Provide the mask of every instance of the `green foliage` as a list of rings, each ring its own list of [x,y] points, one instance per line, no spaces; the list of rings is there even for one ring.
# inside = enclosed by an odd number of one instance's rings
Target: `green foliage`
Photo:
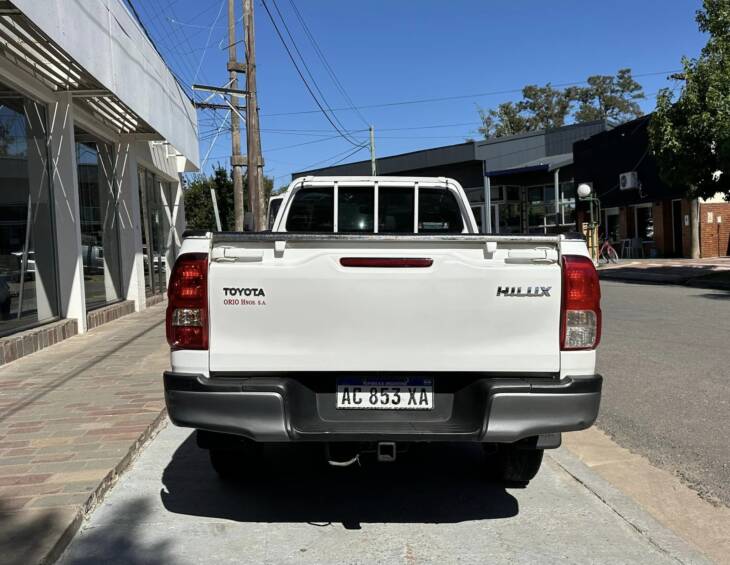
[[[586,87],[569,87],[562,89],[554,88],[549,82],[546,86],[529,85],[522,88],[522,99],[517,102],[508,102],[500,104],[497,108],[488,110],[478,109],[482,125],[478,131],[486,138],[499,137],[537,130],[561,127],[567,123],[606,119],[616,123],[624,122],[642,115],[641,109],[636,101],[644,97],[642,86],[633,79],[630,69],[620,69],[616,76],[598,75],[588,77]]]
[[[188,229],[215,229],[215,218],[210,191],[211,187],[215,190],[222,230],[231,232],[235,227],[234,195],[232,178],[228,170],[219,165],[215,168],[212,176],[196,175],[184,193],[185,211]],[[264,175],[263,183],[265,195],[265,202],[267,202],[273,188],[273,179]],[[248,210],[247,178],[245,175],[243,180],[244,192],[244,201]]]
[[[629,68],[619,70],[616,76],[604,75],[598,75],[592,76],[587,79],[588,86],[569,89],[571,99],[578,103],[578,108],[574,115],[574,119],[577,123],[595,120],[606,119],[618,124],[641,116],[642,112],[637,100],[644,98],[643,90],[640,84],[633,79]]]
[[[210,188],[215,190],[222,227],[224,231],[233,230],[234,224],[233,185],[227,170],[219,165],[210,177],[201,174],[196,176],[184,193],[185,212],[188,228],[193,229],[215,229],[215,217],[212,202]]]
[[[665,181],[674,186],[686,187],[688,194],[701,197],[709,197],[718,192],[729,192],[730,185],[730,75],[730,0],[704,0],[702,10],[697,11],[696,18],[700,31],[709,34],[708,42],[697,59],[682,59],[684,85],[676,102],[670,89],[664,89],[658,94],[656,111],[652,118],[649,129],[652,149],[658,161],[660,174]]]

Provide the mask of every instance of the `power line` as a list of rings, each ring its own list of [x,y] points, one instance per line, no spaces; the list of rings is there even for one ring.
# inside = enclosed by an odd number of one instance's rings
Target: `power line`
[[[349,138],[345,133],[341,131],[323,107],[319,100],[316,96],[307,82],[292,53],[285,41],[283,36],[267,4],[266,0],[262,0],[262,3],[271,22],[277,34],[300,78],[304,84],[307,90],[319,108],[322,113],[341,137],[353,145],[357,146],[358,144]]]
[[[330,106],[312,73],[297,44],[279,8],[276,0],[271,0],[276,11],[292,44],[302,63],[306,72],[315,88],[320,96],[326,108],[327,108],[334,119],[343,131],[347,131],[347,129],[332,110]],[[352,136],[348,136],[353,140]]]
[[[349,105],[351,109],[355,111],[366,127],[369,127],[370,123],[357,108],[339,80],[320,47],[315,37],[310,30],[293,0],[288,0],[298,20],[320,60],[331,78],[336,87],[345,100]]]
[[[508,94],[522,93],[523,88],[467,94],[439,97],[416,99],[356,106],[352,108],[348,107],[333,108],[334,111],[342,111],[362,109],[379,108],[428,103],[456,100],[490,96]],[[300,111],[263,114],[264,117],[287,116],[317,113],[317,110],[304,110]],[[666,75],[679,71],[675,69],[667,71],[645,73],[632,75],[635,79],[649,76]],[[560,83],[551,83],[551,86],[556,87],[578,86],[587,83],[586,80]]]

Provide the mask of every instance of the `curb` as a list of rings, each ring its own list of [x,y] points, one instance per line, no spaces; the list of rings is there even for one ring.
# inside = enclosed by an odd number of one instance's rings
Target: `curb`
[[[71,522],[57,541],[44,557],[39,561],[40,565],[50,565],[56,562],[61,556],[78,531],[83,522],[100,503],[108,491],[115,485],[119,478],[130,466],[142,450],[157,434],[165,425],[167,421],[167,412],[164,407],[155,418],[133,443],[117,465],[103,478],[98,486],[90,493],[89,497],[81,506]]]
[[[563,470],[590,492],[656,548],[664,554],[682,564],[711,564],[712,562],[687,542],[666,527],[661,524],[630,498],[592,471],[566,448],[546,451],[546,455]]]
[[[640,277],[624,276],[604,273],[599,270],[599,278],[606,281],[627,283],[634,284],[657,285],[686,286],[684,287],[714,290],[721,290],[730,291],[730,283],[703,281],[699,281],[694,278],[681,278],[669,280],[660,275],[656,279]]]

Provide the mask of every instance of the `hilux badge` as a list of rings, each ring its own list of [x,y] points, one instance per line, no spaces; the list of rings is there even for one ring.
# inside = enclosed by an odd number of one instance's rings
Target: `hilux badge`
[[[497,296],[518,297],[550,297],[551,286],[527,286],[523,293],[523,287],[517,287],[497,286]]]

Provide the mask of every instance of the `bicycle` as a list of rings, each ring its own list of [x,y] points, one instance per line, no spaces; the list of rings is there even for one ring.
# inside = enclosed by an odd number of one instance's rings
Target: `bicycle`
[[[610,242],[609,239],[605,239],[599,251],[598,258],[599,263],[618,263],[619,259],[618,254]]]

